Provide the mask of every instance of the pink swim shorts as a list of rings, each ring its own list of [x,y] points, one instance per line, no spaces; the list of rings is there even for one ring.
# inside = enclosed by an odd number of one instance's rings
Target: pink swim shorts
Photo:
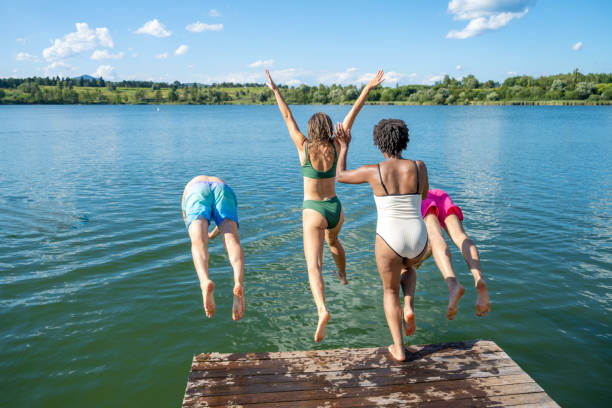
[[[426,199],[422,201],[421,210],[423,219],[430,209],[436,210],[434,211],[442,227],[446,228],[444,221],[448,215],[455,213],[461,221],[463,218],[462,210],[456,205],[453,202],[449,195],[445,191],[437,189],[430,189]]]

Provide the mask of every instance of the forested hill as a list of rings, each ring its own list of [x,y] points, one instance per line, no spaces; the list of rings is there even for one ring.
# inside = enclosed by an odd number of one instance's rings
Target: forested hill
[[[272,93],[264,84],[251,83],[245,84],[221,83],[212,85],[139,81],[118,81],[114,82],[88,76],[74,78],[0,78],[0,104],[268,104],[275,103]],[[441,81],[433,85],[398,85],[390,87],[379,87],[370,93],[367,103],[426,105],[514,104],[557,104],[612,105],[612,73],[584,74],[575,69],[572,73],[538,77],[524,76],[509,77],[501,84],[491,80],[483,82],[471,75],[458,79],[447,76]],[[362,86],[348,85],[315,86],[301,85],[296,87],[281,86],[283,94],[289,104],[349,104],[356,101]]]

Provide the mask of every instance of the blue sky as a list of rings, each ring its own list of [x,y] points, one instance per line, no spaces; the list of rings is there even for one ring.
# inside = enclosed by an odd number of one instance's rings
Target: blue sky
[[[362,83],[380,67],[386,71],[386,85],[432,83],[446,74],[460,78],[470,73],[482,80],[492,79],[501,81],[508,76],[519,74],[538,76],[572,71],[575,67],[584,72],[612,72],[612,0],[573,1],[559,0],[473,0],[323,1],[295,2],[289,1],[153,1],[57,2],[0,0],[1,27],[0,77],[101,75],[112,80],[131,79],[211,83],[224,81],[241,82],[264,82],[264,68],[269,68],[277,82],[293,85],[301,84]]]

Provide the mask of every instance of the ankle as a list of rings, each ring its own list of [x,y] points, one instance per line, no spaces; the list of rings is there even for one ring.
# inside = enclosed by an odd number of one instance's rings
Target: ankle
[[[456,277],[453,276],[453,277],[444,278],[447,284],[448,289],[451,290],[459,286],[460,285]]]
[[[488,287],[487,286],[483,278],[479,278],[475,283],[475,287],[480,290],[484,290]]]
[[[206,291],[211,283],[214,288],[214,284],[212,280],[208,279],[203,281],[202,281],[200,285],[202,291]]]
[[[244,288],[242,284],[235,284],[233,291],[234,296],[241,297],[244,295]]]

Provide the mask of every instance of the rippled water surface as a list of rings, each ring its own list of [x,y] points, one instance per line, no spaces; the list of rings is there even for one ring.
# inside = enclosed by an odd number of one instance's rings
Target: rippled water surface
[[[350,285],[344,288],[332,278],[333,262],[326,248],[324,270],[331,320],[326,340],[318,346],[312,340],[317,318],[308,285],[301,236],[301,182],[297,154],[275,106],[162,106],[158,113],[152,106],[0,106],[0,406],[177,406],[181,402],[193,353],[210,351],[231,352],[381,346],[391,343],[382,307],[381,289],[373,252],[376,214],[369,186],[337,186],[347,217],[341,236],[347,252]],[[379,162],[380,156],[370,142],[373,125],[381,118],[398,117],[409,123],[411,139],[406,157],[423,159],[429,167],[431,187],[446,189],[465,212],[465,227],[478,246],[491,295],[492,311],[485,319],[474,316],[475,293],[469,273],[457,249],[451,247],[457,277],[468,288],[454,322],[446,321],[447,287],[431,259],[418,274],[416,306],[418,330],[411,343],[429,343],[480,338],[494,340],[562,406],[604,406],[612,397],[609,381],[612,377],[612,108],[604,107],[365,107],[356,122],[348,166]],[[211,244],[211,272],[216,284],[217,312],[212,320],[206,319],[180,210],[183,185],[197,174],[219,175],[233,187],[239,198],[240,231],[246,258],[246,317],[238,323],[231,321],[231,270],[220,241]],[[300,106],[292,108],[303,131],[310,114],[323,110],[338,122],[350,107]]]

